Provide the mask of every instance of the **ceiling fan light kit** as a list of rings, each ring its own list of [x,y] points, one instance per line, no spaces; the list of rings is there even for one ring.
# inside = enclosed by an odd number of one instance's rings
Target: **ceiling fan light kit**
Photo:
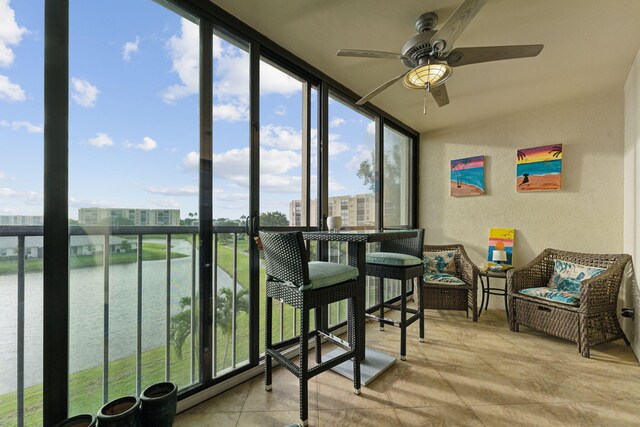
[[[411,89],[427,89],[441,85],[452,75],[452,68],[445,64],[440,63],[428,64],[420,66],[414,68],[406,74],[403,80],[404,86]]]
[[[449,104],[445,82],[452,74],[452,68],[472,64],[518,58],[535,57],[542,51],[543,45],[490,46],[486,47],[464,47],[451,50],[454,43],[487,0],[465,0],[436,32],[435,28],[438,22],[438,15],[433,12],[424,13],[415,21],[415,27],[419,34],[411,38],[403,47],[402,54],[389,52],[366,50],[342,49],[338,51],[337,56],[385,59],[400,59],[409,70],[382,84],[357,101],[356,105],[363,105],[375,96],[402,79],[405,87],[412,89],[422,89],[431,94],[439,107]]]

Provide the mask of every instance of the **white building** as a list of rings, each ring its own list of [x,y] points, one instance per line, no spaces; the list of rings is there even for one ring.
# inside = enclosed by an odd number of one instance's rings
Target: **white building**
[[[104,236],[71,236],[70,240],[69,249],[70,256],[94,255],[103,252],[104,240]],[[27,236],[25,239],[25,259],[38,259],[43,257],[43,236]],[[129,240],[114,236],[109,236],[109,242],[110,252],[111,254],[135,251],[138,243],[134,240]],[[13,237],[4,237],[0,239],[0,258],[10,258],[18,256],[18,245],[17,238]]]
[[[16,215],[0,215],[0,226],[43,226],[43,216]]]
[[[143,226],[180,226],[180,209],[139,209],[117,208],[80,208],[78,214],[78,225],[109,225],[113,224]]]

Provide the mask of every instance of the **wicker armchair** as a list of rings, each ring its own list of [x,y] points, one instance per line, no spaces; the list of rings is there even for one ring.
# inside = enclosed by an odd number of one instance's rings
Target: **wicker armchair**
[[[463,246],[458,244],[451,245],[424,245],[424,252],[434,252],[453,251],[455,254],[455,260],[457,277],[463,281],[465,285],[438,284],[426,283],[422,279],[424,309],[449,310],[458,310],[465,311],[468,317],[470,308],[472,313],[473,321],[477,321],[478,317],[477,296],[478,268],[469,258]]]
[[[507,272],[507,283],[510,314],[510,329],[517,332],[521,324],[577,343],[578,351],[585,357],[590,357],[590,347],[621,338],[628,342],[621,329],[616,314],[616,306],[620,286],[626,264],[631,261],[631,256],[624,254],[592,254],[568,252],[552,249],[546,249],[527,265]],[[580,300],[577,306],[548,300],[520,293],[523,289],[546,287],[554,271],[555,260],[561,260],[592,267],[597,267],[607,269],[601,275],[583,281],[580,286]]]

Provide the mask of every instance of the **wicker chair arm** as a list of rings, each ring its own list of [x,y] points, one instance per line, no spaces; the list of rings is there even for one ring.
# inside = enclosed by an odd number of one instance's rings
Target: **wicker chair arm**
[[[509,295],[515,294],[524,289],[538,287],[544,287],[549,279],[548,274],[548,269],[547,265],[549,256],[550,249],[546,249],[530,262],[524,266],[512,269],[507,272],[507,290]]]
[[[477,289],[477,285],[478,279],[479,268],[471,261],[462,245],[458,245],[459,258],[458,272],[464,282],[471,286],[471,289]]]
[[[624,254],[601,274],[588,280],[584,280],[581,284],[580,291],[581,300],[580,311],[592,313],[609,310],[616,307],[619,291],[624,274],[625,267],[632,260],[629,255]]]

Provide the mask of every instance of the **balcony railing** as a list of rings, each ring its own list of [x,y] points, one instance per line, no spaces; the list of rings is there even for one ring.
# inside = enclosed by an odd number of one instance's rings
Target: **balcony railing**
[[[194,226],[167,226],[149,227],[127,226],[69,226],[69,248],[76,247],[76,255],[70,255],[71,273],[70,286],[74,287],[74,257],[79,257],[78,252],[83,253],[73,241],[80,236],[91,236],[92,247],[88,251],[89,256],[98,261],[92,268],[102,295],[91,295],[102,300],[101,318],[102,324],[99,341],[103,349],[97,369],[101,366],[101,389],[97,392],[93,403],[99,405],[113,398],[121,389],[110,390],[110,386],[122,373],[116,362],[128,357],[135,359],[135,378],[128,381],[131,388],[128,393],[140,393],[151,374],[143,373],[149,349],[144,347],[145,302],[143,292],[161,293],[162,318],[161,337],[157,337],[158,345],[154,348],[156,361],[161,353],[164,361],[160,378],[153,377],[155,381],[171,380],[179,375],[183,387],[197,382],[199,378],[198,345],[197,341],[199,321],[196,309],[198,298],[198,228]],[[213,234],[213,296],[213,312],[215,316],[213,332],[213,378],[225,375],[248,362],[248,299],[248,279],[248,236],[236,227],[221,228]],[[2,407],[12,409],[12,404],[0,404],[0,418],[7,416],[16,420],[19,426],[32,423],[26,417],[37,417],[40,407],[25,407],[25,391],[38,387],[37,383],[25,384],[25,313],[30,308],[25,305],[25,292],[27,273],[25,258],[38,252],[29,251],[29,239],[43,237],[43,226],[2,226],[0,230],[0,239],[15,239],[15,271],[11,273],[17,282],[16,378],[14,414],[2,414]],[[112,292],[120,279],[112,275],[111,268],[121,255],[114,248],[114,237],[122,238],[127,244],[132,266],[126,271],[134,273],[135,283],[127,282],[133,297],[118,302],[132,311],[135,305],[135,354],[118,356],[122,351],[112,341],[113,329],[121,319],[112,319],[114,306]],[[170,349],[176,345],[171,336],[172,320],[183,311],[181,297],[188,297],[191,306],[188,315],[188,332],[182,331],[187,337],[189,359],[178,362]],[[281,303],[274,308],[274,336],[284,341],[297,335],[298,312]],[[145,245],[149,245],[149,239],[164,244],[164,255],[152,263],[155,274],[154,284],[146,283],[143,267],[145,263]],[[332,304],[328,309],[330,326],[339,326],[346,321],[346,302]],[[329,247],[329,259],[335,262],[347,262],[345,243],[332,243]],[[367,307],[374,307],[379,303],[374,278],[367,278]],[[175,268],[172,247],[179,241],[185,258],[190,258],[180,264],[180,271]],[[81,403],[74,404],[70,390],[70,412],[95,412],[96,407],[84,408]],[[400,292],[398,283],[388,282],[385,297],[392,300]],[[87,370],[87,366],[70,373],[70,385],[74,375]],[[261,308],[264,288],[264,274],[261,270]],[[187,294],[176,295],[176,281]],[[97,348],[89,347],[81,350],[96,353]],[[261,330],[259,337],[262,349],[264,336]],[[0,343],[3,348],[11,347],[12,343]]]

